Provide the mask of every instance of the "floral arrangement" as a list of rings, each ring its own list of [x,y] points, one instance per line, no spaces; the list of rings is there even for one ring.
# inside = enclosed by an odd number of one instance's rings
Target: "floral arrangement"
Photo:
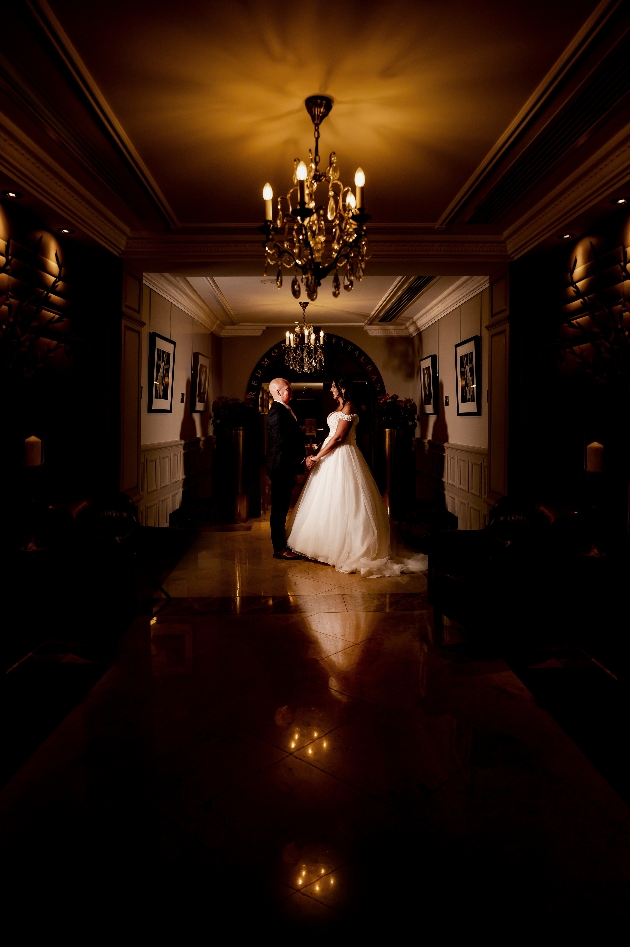
[[[241,427],[249,427],[254,424],[258,415],[254,398],[246,398],[243,402],[235,398],[230,398],[221,396],[214,401],[212,407],[212,420],[215,434]]]
[[[417,419],[417,407],[414,399],[399,399],[397,394],[385,394],[378,399],[376,406],[376,414],[382,427],[402,429],[410,428],[413,433]]]

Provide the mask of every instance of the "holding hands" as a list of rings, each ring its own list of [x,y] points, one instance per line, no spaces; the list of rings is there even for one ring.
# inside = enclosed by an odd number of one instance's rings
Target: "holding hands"
[[[309,469],[309,472],[316,462],[317,462],[318,458],[316,455],[311,455],[306,458],[306,465],[308,471]]]

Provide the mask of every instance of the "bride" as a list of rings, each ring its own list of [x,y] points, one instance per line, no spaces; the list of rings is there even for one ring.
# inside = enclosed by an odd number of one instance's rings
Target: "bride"
[[[402,572],[418,572],[426,570],[427,556],[418,555],[406,560],[392,557],[390,551],[390,528],[388,514],[373,477],[356,442],[356,430],[359,418],[352,400],[351,379],[340,378],[331,385],[331,392],[339,407],[328,416],[329,433],[317,454],[306,458],[310,474],[297,505],[288,544],[290,549],[308,558],[334,565],[337,570],[344,573],[360,572],[362,576],[376,577],[398,575]]]

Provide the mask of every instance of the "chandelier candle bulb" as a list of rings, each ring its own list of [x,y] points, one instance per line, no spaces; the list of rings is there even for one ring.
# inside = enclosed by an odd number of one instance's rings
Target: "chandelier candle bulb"
[[[265,220],[270,221],[273,219],[272,205],[273,195],[273,191],[270,184],[266,183],[263,189],[263,198],[265,202]]]
[[[360,211],[363,209],[364,203],[363,189],[365,184],[365,175],[362,169],[359,167],[355,173],[356,199],[356,205]]]
[[[603,445],[598,442],[593,442],[588,444],[586,450],[586,471],[591,473],[603,471],[603,457],[604,449]]]
[[[297,168],[296,175],[298,181],[299,201],[301,204],[305,204],[305,184],[307,176],[307,169],[304,162],[300,161]]]

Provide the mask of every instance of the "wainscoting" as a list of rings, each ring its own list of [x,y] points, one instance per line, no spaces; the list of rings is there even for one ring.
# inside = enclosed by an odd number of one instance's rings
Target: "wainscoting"
[[[492,504],[488,499],[488,450],[450,443],[443,445],[417,438],[416,443],[416,496],[420,499],[439,501],[443,497],[447,509],[458,517],[458,529],[481,529],[487,525],[489,508]]]
[[[445,453],[444,478],[444,488],[447,509],[458,517],[458,529],[481,529],[487,525],[489,505],[487,500],[488,490],[488,475],[487,450],[448,443],[444,445]]]
[[[214,438],[209,436],[203,440],[199,438],[191,441],[178,440],[156,444],[142,445],[141,450],[141,473],[142,497],[138,503],[138,516],[141,525],[168,527],[170,514],[181,506],[184,497],[195,497],[210,496],[212,461]]]

